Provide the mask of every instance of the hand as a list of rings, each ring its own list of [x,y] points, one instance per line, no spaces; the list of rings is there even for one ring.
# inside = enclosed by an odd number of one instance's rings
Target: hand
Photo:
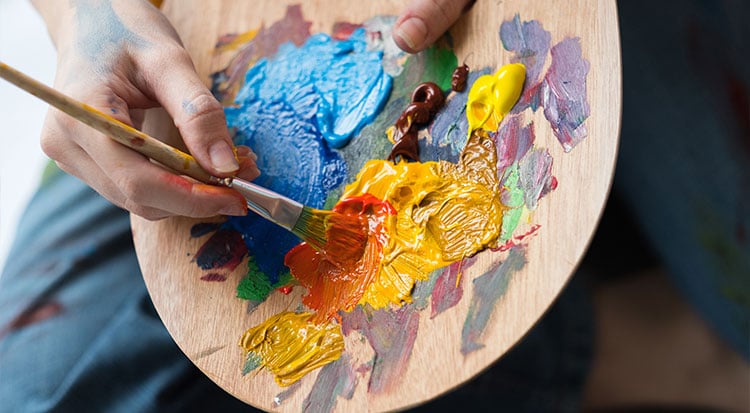
[[[415,53],[424,49],[434,43],[476,0],[410,0],[407,6],[398,19],[394,26],[393,37],[397,45],[406,52]]]
[[[248,147],[237,147],[235,155],[221,104],[214,98],[196,73],[190,57],[183,47],[176,32],[159,10],[144,0],[74,1],[69,2],[49,1],[34,1],[47,24],[50,34],[58,49],[58,63],[55,86],[60,91],[138,129],[142,126],[144,109],[162,106],[174,120],[186,147],[204,169],[214,175],[223,177],[236,175],[249,180],[259,176],[253,152]],[[167,170],[57,110],[51,109],[44,124],[41,140],[42,149],[63,170],[81,179],[113,203],[147,219],[158,219],[173,215],[205,217],[221,214],[243,216],[246,212],[245,200],[232,189],[202,184]]]

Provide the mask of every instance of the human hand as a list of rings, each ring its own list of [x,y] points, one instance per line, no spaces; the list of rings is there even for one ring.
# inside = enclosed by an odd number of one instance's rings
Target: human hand
[[[424,49],[434,43],[476,0],[410,0],[408,4],[395,23],[393,33],[394,40],[398,46],[406,52],[415,53]]]
[[[69,2],[39,1],[33,2],[47,23],[50,34],[58,50],[58,62],[55,87],[62,92],[138,129],[142,126],[145,109],[162,106],[173,118],[186,147],[206,171],[220,177],[237,176],[250,180],[259,175],[253,152],[248,147],[237,147],[235,155],[221,105],[201,81],[176,32],[159,10],[144,0],[74,1]],[[42,150],[63,170],[79,178],[113,203],[133,213],[152,220],[174,215],[205,217],[221,214],[243,216],[246,212],[245,200],[234,190],[200,183],[162,168],[145,157],[57,110],[51,109],[45,121],[41,139]]]

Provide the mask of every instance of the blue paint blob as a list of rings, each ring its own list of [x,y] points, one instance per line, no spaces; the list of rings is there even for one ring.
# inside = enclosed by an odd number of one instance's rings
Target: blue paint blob
[[[377,115],[390,93],[392,78],[384,73],[381,62],[382,52],[366,51],[365,31],[359,28],[346,40],[333,40],[326,34],[314,34],[300,48],[291,43],[282,44],[274,57],[261,60],[246,73],[244,85],[237,94],[234,106],[225,109],[228,125],[235,133],[235,143],[250,146],[258,156],[257,163],[262,173],[254,182],[311,207],[322,208],[331,191],[339,187],[347,177],[347,164],[337,152],[331,149],[343,146]],[[240,232],[259,270],[274,284],[287,270],[283,263],[285,253],[300,242],[295,235],[251,213],[245,217],[230,217],[222,227]]]
[[[382,51],[367,51],[367,43],[365,39],[365,30],[360,28],[354,31],[348,40],[335,40],[323,33],[313,35],[300,47],[287,43],[279,47],[277,54],[271,58],[261,60],[247,72],[244,86],[237,95],[236,104],[243,105],[255,101],[287,101],[301,116],[314,118],[317,128],[331,147],[342,148],[365,125],[370,123],[381,109],[390,92],[392,80],[382,67]]]
[[[330,191],[342,184],[347,174],[347,165],[338,154],[327,147],[310,112],[314,113],[314,102],[310,100],[296,100],[297,110],[285,101],[252,101],[238,108],[225,109],[229,126],[236,130],[235,143],[250,146],[258,156],[257,163],[262,173],[254,182],[311,207],[322,208]],[[240,232],[260,271],[267,275],[274,284],[286,270],[283,263],[284,254],[301,241],[286,230],[250,212],[246,217],[230,217],[224,226]],[[290,90],[290,99],[295,98],[295,90]]]

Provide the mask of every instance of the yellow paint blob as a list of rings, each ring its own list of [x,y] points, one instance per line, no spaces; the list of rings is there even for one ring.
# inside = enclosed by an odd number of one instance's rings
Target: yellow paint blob
[[[487,247],[496,245],[502,225],[502,207],[496,170],[496,152],[493,140],[483,131],[476,131],[470,137],[458,163],[444,162],[409,163],[403,161],[397,164],[380,160],[369,161],[359,173],[355,182],[347,186],[342,199],[367,193],[390,203],[397,212],[388,226],[391,230],[378,275],[366,291],[360,303],[367,303],[375,308],[410,300],[410,293],[416,280],[424,280],[432,271],[469,256]]]
[[[282,312],[273,316],[261,324],[246,331],[241,338],[239,345],[247,352],[252,352],[262,359],[262,365],[275,375],[275,381],[281,386],[289,386],[311,371],[331,362],[339,358],[344,348],[343,336],[339,325],[331,323],[321,324],[310,322],[313,313]]]
[[[483,75],[475,81],[469,93],[466,111],[469,124],[471,131],[481,128],[491,132],[495,132],[503,118],[513,107],[519,98],[525,81],[525,65],[518,63],[504,65],[493,75]]]

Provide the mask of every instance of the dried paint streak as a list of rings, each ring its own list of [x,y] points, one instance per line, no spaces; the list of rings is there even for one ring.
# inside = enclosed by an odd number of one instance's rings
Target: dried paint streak
[[[273,374],[277,383],[281,386],[289,386],[311,371],[327,364],[339,358],[344,349],[344,343],[340,327],[334,324],[319,324],[311,322],[312,313],[303,313],[283,312],[273,316],[261,324],[246,331],[241,338],[239,345],[250,354],[249,359],[254,359],[254,363],[267,369]],[[262,361],[257,361],[256,356]]]
[[[498,300],[504,295],[511,277],[515,273],[521,270],[526,265],[525,248],[521,247],[515,247],[510,249],[508,257],[496,267],[474,280],[473,293],[469,309],[462,330],[462,339],[461,352],[465,355],[485,347],[480,341],[481,336],[487,325]]]
[[[231,230],[220,229],[212,235],[210,239],[198,250],[194,259],[197,265],[206,272],[201,278],[207,281],[223,281],[242,261],[247,252],[247,250],[241,234]]]
[[[289,42],[299,46],[310,36],[311,22],[304,20],[300,5],[289,5],[284,17],[268,28],[262,27],[256,33],[249,42],[241,48],[225,69],[212,75],[212,92],[223,103],[230,105],[241,85],[247,70],[261,58],[275,54],[280,45]]]
[[[412,305],[408,305],[395,309],[374,310],[368,306],[358,306],[353,312],[344,314],[342,320],[342,330],[346,336],[352,331],[358,331],[365,336],[375,352],[375,357],[368,387],[369,391],[375,394],[380,394],[393,391],[404,374],[415,342],[419,325],[419,314]]]
[[[301,387],[301,383],[302,382],[298,381],[288,387],[283,391],[279,393],[274,397],[273,402],[274,406],[277,407],[281,406],[286,400],[295,394],[297,390]],[[345,356],[345,354],[341,357]]]
[[[339,238],[345,231],[332,224],[327,230],[327,242],[319,252],[305,242],[294,248],[286,255],[285,263],[290,269],[293,276],[309,291],[303,298],[303,304],[316,311],[313,321],[323,322],[331,319],[339,310],[350,311],[361,300],[366,290],[373,282],[378,273],[383,257],[383,250],[388,240],[387,230],[395,211],[391,205],[365,193],[364,195],[345,199],[338,203],[333,210],[336,214],[357,219],[358,230],[366,241],[354,243],[339,242]],[[353,225],[347,221],[348,226]],[[346,230],[352,231],[353,227]]]
[[[540,107],[544,108],[544,113],[551,126],[556,137],[567,153],[587,136],[587,131],[583,124],[590,114],[586,90],[586,79],[590,64],[583,58],[579,38],[567,38],[549,49],[551,36],[538,21],[522,22],[517,14],[513,20],[506,21],[501,25],[500,37],[505,49],[513,52],[512,60],[526,64],[528,78],[521,98],[513,111],[518,114],[530,106],[535,111]],[[542,79],[538,79],[549,51],[551,62],[549,69]]]
[[[535,148],[524,156],[519,163],[519,182],[524,191],[524,201],[527,209],[531,210],[535,209],[539,200],[552,190],[552,166],[553,160],[547,149],[537,149]]]
[[[498,156],[498,163],[497,168],[502,180],[509,166],[521,160],[532,147],[535,139],[534,127],[533,123],[526,126],[521,125],[521,116],[509,116],[506,121],[502,124],[495,138]]]
[[[463,296],[463,285],[465,278],[462,273],[469,269],[476,261],[476,256],[474,256],[452,264],[444,269],[436,279],[433,291],[431,297],[431,319],[459,303]]]
[[[349,400],[353,397],[357,384],[357,377],[348,354],[344,354],[339,359],[323,367],[317,377],[312,390],[305,399],[302,406],[303,412],[332,412],[339,396]]]
[[[590,111],[587,99],[586,78],[590,67],[589,62],[583,59],[579,38],[568,38],[551,48],[552,61],[540,91],[541,99],[541,104],[544,108],[544,113],[552,128],[554,133],[566,152],[568,152],[586,137],[587,131],[584,122],[588,118]]]

